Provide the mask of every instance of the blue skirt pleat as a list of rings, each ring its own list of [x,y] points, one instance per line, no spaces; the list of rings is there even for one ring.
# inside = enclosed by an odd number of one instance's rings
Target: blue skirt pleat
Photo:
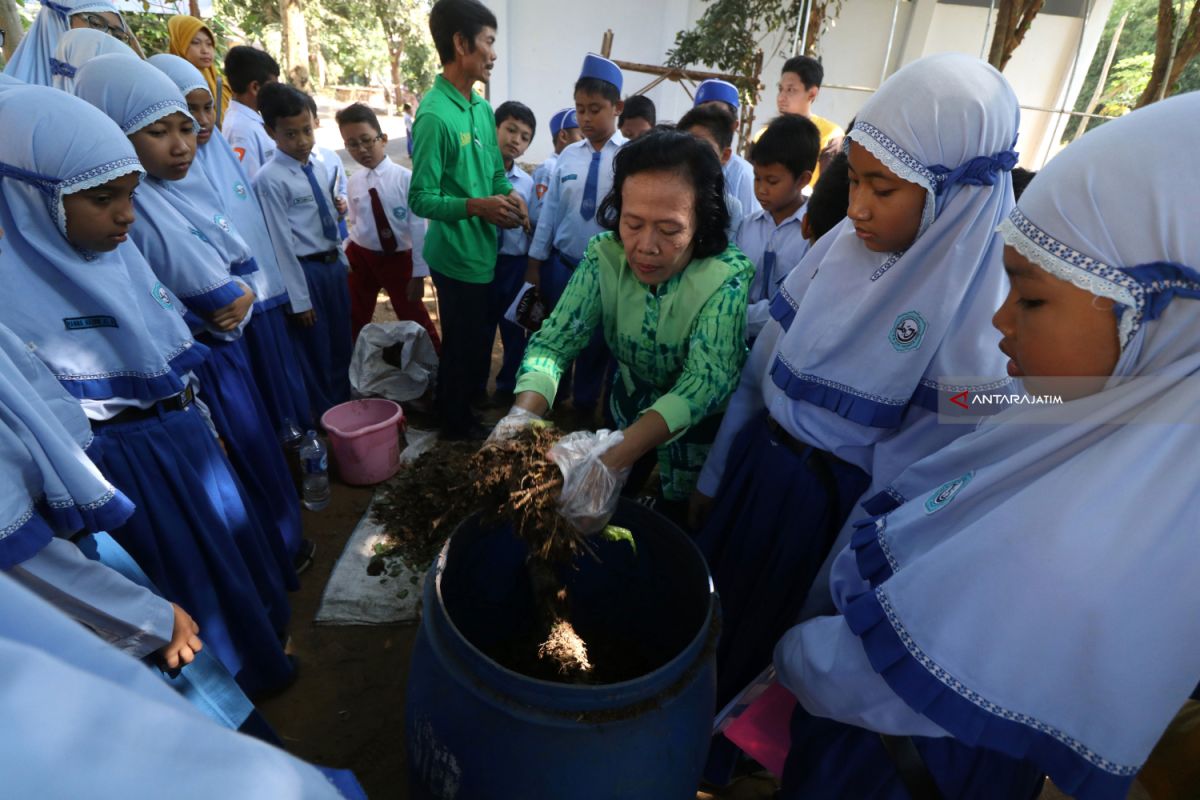
[[[782,778],[781,800],[811,800],[853,798],[857,800],[911,800],[877,733],[811,715],[798,705],[791,719],[791,745]],[[913,741],[945,800],[1024,800],[1038,796],[1044,774],[1033,765],[986,749],[970,747],[952,738],[913,737]]]
[[[813,466],[811,449],[802,456],[777,440],[768,427],[765,412],[747,425],[732,444],[723,482],[714,500],[712,512],[697,540],[707,559],[722,603],[723,625],[717,653],[718,707],[723,706],[770,663],[776,641],[795,623],[806,595],[840,527],[870,480],[858,468],[829,458],[829,475],[823,475]],[[836,487],[836,499],[831,497],[830,486]]]
[[[293,669],[279,642],[290,612],[285,591],[264,533],[247,510],[238,481],[199,411],[194,408],[137,421],[96,427],[88,453],[107,479],[132,500],[137,509],[127,523],[109,532],[124,547],[168,600],[179,604],[198,622],[202,639],[250,696],[284,687],[291,679]]]
[[[350,400],[349,368],[351,353],[351,329],[350,306],[346,266],[340,262],[332,264],[301,259],[300,263],[305,271],[311,301],[316,314],[316,322],[311,328],[296,327],[297,351],[313,414],[317,421],[330,407]]]
[[[224,442],[229,459],[246,492],[252,511],[271,542],[273,555],[283,578],[284,587],[295,590],[298,586],[292,563],[303,539],[299,499],[280,444],[272,429],[268,413],[256,386],[244,345],[240,340],[232,342],[206,341],[211,351],[210,358],[194,372],[200,380],[200,398],[209,409],[215,427]]]
[[[289,421],[294,422],[302,432],[311,428],[313,420],[309,406],[309,398],[284,306],[278,305],[261,311],[256,305],[254,314],[243,335],[255,379],[270,418],[273,431],[278,435]]]

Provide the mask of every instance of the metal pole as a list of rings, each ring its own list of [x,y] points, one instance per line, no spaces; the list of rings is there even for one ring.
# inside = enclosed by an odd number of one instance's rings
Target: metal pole
[[[804,8],[806,0],[799,0],[798,5],[796,21],[794,28],[793,42],[791,49],[791,56],[797,55],[797,50],[801,27],[801,22],[804,15]]]
[[[1158,99],[1160,101],[1166,98],[1171,83],[1170,78],[1177,52],[1184,25],[1183,24],[1186,7],[1185,0],[1179,0],[1179,8],[1176,14],[1175,29],[1173,33],[1172,48],[1167,63],[1164,77],[1160,87]]]
[[[988,36],[991,26],[992,16],[995,9],[995,0],[989,0],[989,4],[987,18],[984,29],[979,58],[984,60],[989,40]]]
[[[1087,0],[1084,15],[1081,22],[1081,28],[1078,40],[1076,53],[1070,69],[1067,82],[1058,104],[1058,109],[1051,135],[1048,140],[1041,162],[1043,167],[1050,156],[1050,151],[1060,134],[1060,129],[1070,117],[1063,117],[1066,110],[1066,103],[1082,52],[1082,45],[1092,7],[1092,0]]]
[[[898,17],[898,12],[900,5],[900,0],[895,0],[893,10],[888,40],[880,76],[879,84],[882,85],[888,74],[888,69],[893,48],[894,38]]]
[[[807,43],[809,28],[809,23],[812,11],[812,4],[815,0],[806,0],[805,6],[804,21],[801,37],[802,44],[801,47],[801,53],[805,53],[807,49]],[[823,3],[829,0],[822,0]]]

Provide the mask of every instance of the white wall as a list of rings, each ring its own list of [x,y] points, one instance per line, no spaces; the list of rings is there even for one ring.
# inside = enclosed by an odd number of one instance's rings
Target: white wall
[[[556,0],[484,0],[496,14],[499,24],[498,59],[489,91],[493,105],[512,98],[531,106],[539,122],[539,131],[525,160],[538,162],[551,151],[547,123],[556,110],[573,104],[572,89],[585,53],[599,51],[605,28],[614,30],[613,59],[661,65],[678,31],[691,26],[705,10],[703,0],[608,0],[600,5],[580,6]],[[896,10],[895,0],[846,0],[840,17],[821,42],[826,85],[815,107],[816,113],[844,124],[854,117],[871,92],[834,87],[849,86],[872,90],[879,86],[894,9],[898,12],[888,73],[924,55],[958,50],[978,57],[988,38],[988,8],[942,4],[932,0],[902,0]],[[1094,0],[1073,80],[1067,85],[1084,20],[1041,13],[1005,71],[1022,105],[1055,108],[1074,103],[1099,39],[1113,0]],[[1038,169],[1056,150],[1066,116],[1023,109],[1019,149],[1023,165]],[[681,85],[665,81],[646,94],[655,102],[660,120],[677,120],[691,105]],[[784,57],[777,55],[766,59],[756,125],[775,117],[775,87]],[[625,71],[625,95],[643,88],[654,76]],[[790,49],[792,31],[784,31],[766,41],[767,48],[778,45]]]

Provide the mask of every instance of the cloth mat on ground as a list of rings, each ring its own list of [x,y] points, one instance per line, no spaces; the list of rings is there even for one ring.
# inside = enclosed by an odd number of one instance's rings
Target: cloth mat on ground
[[[375,552],[375,545],[383,540],[385,529],[372,519],[374,497],[351,535],[330,576],[314,621],[322,625],[390,624],[417,621],[425,574],[415,572],[398,558],[390,559],[383,575],[368,575],[367,567]],[[405,432],[407,446],[400,456],[402,465],[409,463],[430,448],[437,440],[437,432],[410,428]]]

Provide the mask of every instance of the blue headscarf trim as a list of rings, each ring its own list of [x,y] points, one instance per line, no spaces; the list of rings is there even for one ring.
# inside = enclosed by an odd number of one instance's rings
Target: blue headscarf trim
[[[55,58],[51,58],[50,62],[52,74],[74,79],[76,73],[76,69],[73,65]]]
[[[44,7],[54,11],[65,21],[67,20],[72,12],[72,9],[60,4],[52,2],[48,0],[45,0],[40,4]]]
[[[978,186],[995,185],[998,173],[1010,171],[1016,166],[1019,154],[1012,150],[1007,150],[991,156],[978,156],[953,169],[942,165],[933,165],[928,169],[935,175],[935,193],[941,195],[950,187],[959,183]]]
[[[115,397],[153,402],[181,393],[186,387],[180,376],[196,369],[208,358],[209,348],[197,341],[191,341],[183,345],[180,351],[167,358],[167,370],[157,375],[127,374],[112,373],[101,376],[56,376],[65,389],[73,396],[80,399],[109,399]]]
[[[93,532],[114,529],[125,523],[136,508],[129,498],[116,489],[102,499],[86,505],[64,504],[50,504],[43,498],[31,505],[21,519],[4,529],[0,529],[0,570],[7,570],[37,555],[55,536],[57,532],[74,532],[82,530]]]

